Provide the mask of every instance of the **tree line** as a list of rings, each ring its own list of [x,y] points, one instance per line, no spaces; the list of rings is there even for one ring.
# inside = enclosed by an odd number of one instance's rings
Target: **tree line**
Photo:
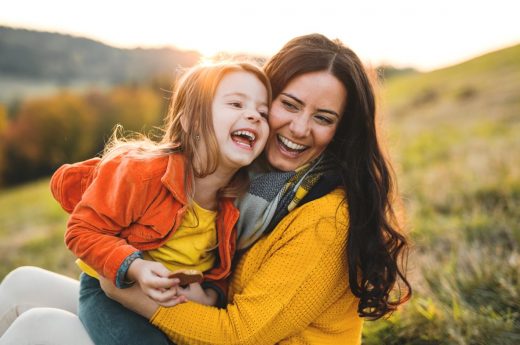
[[[64,91],[44,98],[32,99],[15,102],[8,107],[0,103],[0,187],[7,187],[50,175],[61,164],[83,160],[101,153],[105,143],[116,125],[121,124],[126,131],[148,132],[159,126],[166,111],[171,88],[168,81],[152,81],[147,85],[128,85],[118,86],[106,91],[92,90],[82,93]]]

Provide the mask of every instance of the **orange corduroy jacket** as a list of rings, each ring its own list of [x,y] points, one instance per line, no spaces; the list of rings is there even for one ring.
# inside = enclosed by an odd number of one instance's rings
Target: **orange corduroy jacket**
[[[96,158],[77,163],[63,165],[52,176],[50,185],[52,193],[63,209],[71,214],[67,226],[65,237],[65,243],[72,252],[100,274],[109,279],[117,286],[121,285],[118,275],[126,259],[139,252],[158,248],[172,236],[178,228],[188,205],[185,190],[185,161],[182,154],[176,153],[168,156],[147,158],[138,158],[123,154],[107,160]],[[236,243],[236,233],[235,226],[239,213],[231,198],[222,198],[219,202],[217,221],[218,255],[217,265],[205,274],[205,280],[215,281],[225,293],[225,278],[229,276]]]

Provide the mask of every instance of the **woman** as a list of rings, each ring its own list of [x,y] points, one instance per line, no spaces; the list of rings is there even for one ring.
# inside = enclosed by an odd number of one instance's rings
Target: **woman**
[[[105,280],[102,284],[107,295],[147,318],[175,343],[224,344],[315,343],[360,344],[363,318],[377,319],[393,311],[410,296],[411,289],[399,264],[406,247],[406,239],[399,233],[391,203],[392,181],[389,170],[378,143],[375,120],[375,99],[369,79],[358,56],[338,41],[332,41],[321,35],[313,34],[292,39],[264,66],[273,86],[273,102],[269,116],[270,134],[265,151],[265,158],[273,171],[254,179],[241,214],[242,220],[250,214],[252,199],[262,206],[261,218],[251,217],[256,224],[240,228],[239,245],[248,249],[239,255],[230,284],[227,306],[222,309],[186,302],[171,308],[160,307],[136,288],[117,289]],[[391,292],[400,280],[404,285],[404,294],[391,299]],[[281,193],[269,186],[282,180]]]

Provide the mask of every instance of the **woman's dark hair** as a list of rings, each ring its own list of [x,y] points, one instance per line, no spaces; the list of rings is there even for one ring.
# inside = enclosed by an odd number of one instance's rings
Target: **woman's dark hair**
[[[333,139],[326,150],[339,164],[348,205],[349,221],[347,251],[350,287],[354,295],[360,299],[358,310],[359,316],[376,319],[390,313],[411,297],[411,287],[405,276],[405,266],[408,246],[406,238],[401,232],[392,206],[393,180],[389,164],[385,158],[378,142],[375,118],[376,110],[374,92],[369,78],[362,63],[356,54],[337,40],[331,40],[319,33],[293,38],[275,55],[266,64],[264,69],[271,81],[274,100],[293,78],[309,72],[328,71],[344,84],[347,91],[347,104]],[[395,289],[402,281],[404,285],[401,289]]]

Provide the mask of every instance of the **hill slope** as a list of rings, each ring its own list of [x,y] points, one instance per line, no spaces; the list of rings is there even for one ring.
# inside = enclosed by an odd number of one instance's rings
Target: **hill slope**
[[[427,73],[417,73],[391,78],[385,84],[387,108],[392,116],[399,117],[419,114],[423,117],[442,119],[455,117],[457,120],[466,117],[472,118],[476,117],[497,116],[504,119],[520,116],[517,111],[520,104],[520,44],[487,54],[457,65]]]
[[[520,58],[520,46],[515,46],[448,68],[428,73],[405,75],[388,79],[382,86],[383,113],[391,155],[394,160],[407,215],[407,226],[413,239],[413,255],[409,262],[409,274],[414,290],[413,299],[390,319],[366,324],[363,341],[366,345],[436,344],[518,344],[520,337],[520,306],[517,299],[520,294],[520,168]],[[13,267],[24,264],[41,266],[73,276],[78,275],[72,257],[63,244],[66,215],[52,199],[48,190],[48,180],[0,192],[0,278]]]
[[[171,76],[177,68],[191,66],[201,57],[197,52],[189,51],[183,51],[171,48],[155,49],[121,49],[112,47],[96,41],[84,38],[54,33],[11,28],[0,26],[0,82],[0,100],[14,97],[9,87],[18,87],[21,93],[19,96],[36,91],[59,86],[77,86],[93,84],[100,85],[111,85],[124,82],[137,82],[148,79],[158,75],[166,75]]]
[[[518,45],[479,57],[458,65],[428,73],[400,76],[387,80],[382,89],[383,115],[407,216],[407,225],[413,240],[413,249],[408,268],[414,291],[413,299],[389,320],[376,323],[368,323],[364,333],[364,345],[385,344],[517,344],[520,339],[520,305],[516,302],[520,293],[520,185],[520,48]]]

